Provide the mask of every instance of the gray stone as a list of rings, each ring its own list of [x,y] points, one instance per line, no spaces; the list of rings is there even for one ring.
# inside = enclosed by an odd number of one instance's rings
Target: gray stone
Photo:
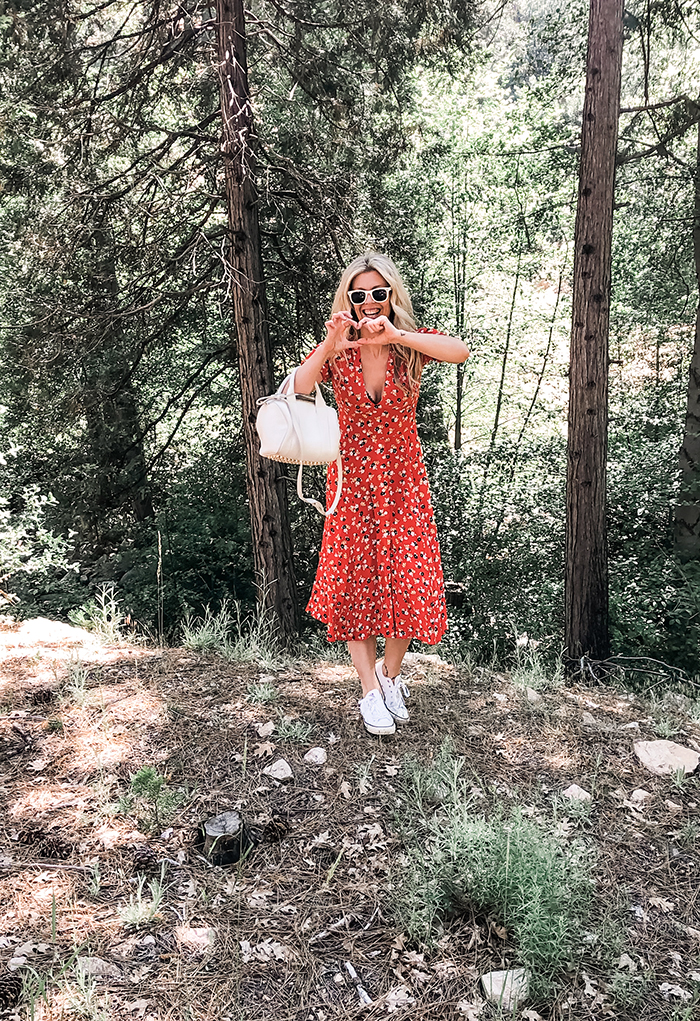
[[[314,765],[324,765],[327,760],[327,753],[323,747],[314,747],[305,754],[303,758],[304,762]]]
[[[288,762],[284,759],[280,759],[262,770],[263,774],[281,783],[289,783],[293,778],[293,772]]]
[[[587,801],[592,801],[592,795],[584,789],[575,784],[571,784],[563,793],[563,796],[572,800]]]
[[[639,741],[634,744],[635,753],[644,766],[652,773],[660,776],[671,775],[682,769],[685,774],[692,773],[697,767],[700,760],[700,754],[686,747],[667,740],[658,740],[656,741]]]
[[[516,968],[507,970],[495,971],[481,976],[481,984],[487,999],[500,1005],[503,1009],[512,1010],[516,1005],[525,1001],[528,995],[528,978],[525,968]]]

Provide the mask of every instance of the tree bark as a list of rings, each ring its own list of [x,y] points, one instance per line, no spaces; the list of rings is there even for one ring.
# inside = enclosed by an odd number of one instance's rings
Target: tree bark
[[[568,656],[577,659],[584,654],[602,660],[609,655],[607,535],[606,530],[606,475],[608,396],[608,341],[611,283],[611,250],[614,184],[620,98],[623,0],[590,0],[586,86],[582,126],[581,155],[575,237],[567,461],[567,500],[565,593],[566,645]]]
[[[255,565],[260,601],[275,612],[283,641],[288,642],[298,630],[299,619],[285,483],[280,464],[259,456],[255,426],[257,398],[273,391],[272,363],[261,252],[256,181],[255,138],[247,71],[244,9],[241,0],[217,0],[217,40],[222,122],[222,147],[229,229],[229,284],[237,332],[243,427],[247,462],[247,484]]]
[[[675,546],[677,554],[684,560],[698,560],[700,556],[700,121],[698,127],[697,156],[694,187],[694,206],[693,239],[694,262],[698,292],[694,347],[690,368],[684,436],[679,455],[679,464],[681,475],[681,484],[675,511]]]

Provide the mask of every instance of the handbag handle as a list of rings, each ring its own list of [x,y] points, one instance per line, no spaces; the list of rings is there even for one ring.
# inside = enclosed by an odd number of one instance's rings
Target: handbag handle
[[[313,507],[326,518],[332,515],[338,506],[342,490],[343,476],[342,459],[340,451],[335,461],[337,466],[338,476],[336,494],[330,507],[327,511],[318,500],[304,496],[303,491],[303,471],[304,463],[300,461],[297,477],[297,493],[300,499]],[[295,413],[295,400],[288,400],[291,421],[300,445],[300,450],[303,449],[301,437]],[[290,375],[287,386],[282,390],[285,395],[293,398],[296,396],[295,385],[296,367]],[[315,401],[325,404],[319,385],[315,383]]]

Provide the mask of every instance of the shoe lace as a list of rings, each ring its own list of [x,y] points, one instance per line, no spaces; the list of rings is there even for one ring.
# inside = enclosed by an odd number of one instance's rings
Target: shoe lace
[[[401,675],[396,676],[398,677],[392,678],[385,677],[388,682],[388,688],[391,696],[397,697],[401,695],[405,698],[411,697],[410,696],[409,688]]]

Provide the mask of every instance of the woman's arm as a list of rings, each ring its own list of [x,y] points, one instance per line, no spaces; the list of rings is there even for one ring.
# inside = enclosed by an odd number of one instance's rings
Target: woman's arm
[[[469,356],[469,351],[466,345],[460,338],[442,334],[414,333],[398,330],[399,339],[393,342],[419,351],[438,361],[458,364],[464,362]]]
[[[402,345],[419,351],[435,360],[457,364],[465,361],[469,355],[469,350],[460,338],[439,334],[412,332],[398,329],[384,316],[376,319],[363,319],[360,324],[363,330],[369,334],[362,342]]]
[[[295,386],[298,393],[311,393],[316,383],[320,381],[323,367],[327,360],[333,355],[349,348],[358,346],[358,340],[349,340],[350,328],[357,325],[348,311],[334,313],[329,321],[325,323],[327,334],[323,342],[314,349],[297,370],[295,378]]]

